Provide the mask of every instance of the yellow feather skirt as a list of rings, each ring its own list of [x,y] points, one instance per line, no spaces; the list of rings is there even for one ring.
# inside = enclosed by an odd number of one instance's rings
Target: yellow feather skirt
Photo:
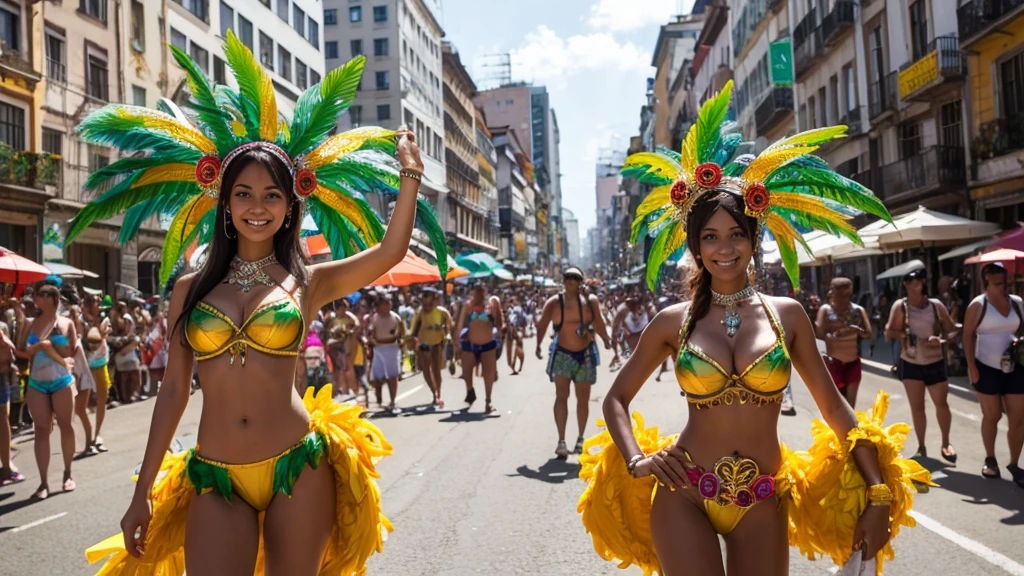
[[[374,552],[381,553],[387,534],[394,528],[382,512],[375,463],[393,451],[378,428],[360,416],[363,408],[334,402],[330,386],[324,386],[316,396],[308,388],[303,401],[311,417],[310,430],[323,434],[327,441],[326,458],[334,472],[336,491],[336,520],[319,572],[319,576],[349,576],[365,574],[365,563]],[[145,554],[139,560],[127,554],[121,533],[110,537],[86,550],[86,559],[92,564],[109,557],[96,576],[181,576],[185,570],[185,529],[189,503],[197,493],[185,474],[186,452],[165,456],[161,469],[162,475],[152,490],[152,516],[149,527]],[[261,534],[255,576],[263,575],[262,512],[260,516]]]
[[[911,427],[902,423],[883,428],[882,423],[888,408],[888,395],[880,390],[870,413],[857,412],[859,424],[842,442],[825,423],[815,419],[812,425],[813,445],[806,451],[794,452],[782,446],[783,466],[776,474],[776,493],[786,500],[789,517],[789,543],[810,559],[828,555],[838,565],[844,565],[851,556],[855,526],[866,505],[866,486],[850,450],[859,440],[875,444],[882,474],[894,497],[890,513],[892,539],[902,527],[914,527],[915,521],[909,514],[915,493],[932,484],[929,472],[916,462],[899,456]],[[577,505],[584,525],[591,536],[595,550],[603,559],[617,563],[621,569],[635,564],[648,576],[661,573],[650,530],[650,512],[657,486],[653,476],[634,480],[628,473],[623,458],[606,429],[585,442],[580,477],[588,483]],[[674,444],[678,436],[660,437],[657,428],[646,428],[640,414],[634,413],[634,434],[643,452],[649,454]],[[877,573],[881,575],[884,561],[894,559],[891,539],[878,554]]]

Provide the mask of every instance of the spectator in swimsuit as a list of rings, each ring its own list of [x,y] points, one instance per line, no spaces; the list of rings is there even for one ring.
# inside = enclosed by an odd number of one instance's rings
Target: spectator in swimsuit
[[[415,314],[412,320],[412,331],[419,367],[433,395],[432,407],[439,409],[444,409],[444,402],[441,396],[441,369],[443,362],[444,344],[451,333],[452,321],[449,312],[444,308],[436,305],[437,291],[431,288],[425,288],[422,295],[422,307]]]
[[[473,370],[479,363],[483,370],[482,376],[485,384],[485,414],[491,414],[495,412],[492,402],[492,391],[496,375],[496,366],[500,345],[497,335],[505,327],[500,299],[496,296],[487,296],[487,287],[482,283],[477,283],[473,289],[472,296],[461,306],[458,324],[460,328],[461,354],[463,377],[467,387],[466,403],[471,405],[477,399],[473,383]]]
[[[383,404],[382,387],[386,380],[390,397],[390,403],[386,409],[392,414],[397,414],[398,410],[395,403],[397,392],[398,380],[401,375],[401,354],[400,341],[406,336],[405,325],[400,316],[392,310],[392,303],[390,295],[379,295],[376,304],[376,312],[371,319],[369,329],[373,350],[370,379],[375,388],[378,406]]]
[[[852,302],[853,283],[849,278],[837,277],[831,281],[829,295],[830,302],[822,305],[818,312],[815,325],[817,337],[824,340],[826,347],[825,362],[839,391],[851,406],[855,407],[861,376],[860,339],[872,340],[873,335],[866,311],[860,306]]]
[[[0,322],[0,418],[0,475],[0,486],[5,486],[22,481],[26,478],[12,466],[11,447],[12,433],[10,425],[10,396],[11,386],[18,386],[17,369],[15,363],[15,347],[9,336],[6,324]],[[0,309],[4,309],[13,304],[8,302]]]

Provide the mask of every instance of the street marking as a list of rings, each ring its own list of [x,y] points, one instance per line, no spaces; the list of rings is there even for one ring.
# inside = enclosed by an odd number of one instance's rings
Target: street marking
[[[1016,576],[1024,576],[1024,566],[981,543],[960,534],[937,521],[915,510],[908,512],[920,525],[990,563],[1003,569],[1007,572]]]
[[[10,531],[13,532],[19,532],[31,528],[38,526],[45,523],[62,517],[68,514],[66,512],[61,512],[63,513],[56,514],[15,528]]]
[[[421,384],[414,388],[398,395],[394,400],[396,403],[401,400],[414,394],[426,386],[425,384]]]

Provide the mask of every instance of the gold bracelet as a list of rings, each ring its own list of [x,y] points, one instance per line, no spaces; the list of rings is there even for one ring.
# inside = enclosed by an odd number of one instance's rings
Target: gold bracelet
[[[884,484],[876,484],[868,487],[867,496],[867,500],[871,506],[889,506],[893,500],[893,496],[889,487]]]
[[[412,169],[408,168],[402,168],[399,173],[401,177],[405,177],[410,178],[419,182],[422,180],[422,173]]]

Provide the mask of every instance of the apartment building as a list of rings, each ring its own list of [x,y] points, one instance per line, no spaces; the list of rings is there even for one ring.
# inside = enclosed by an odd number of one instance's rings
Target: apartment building
[[[755,142],[755,148],[759,150],[794,131],[793,65],[790,55],[791,45],[787,0],[734,0],[730,13],[732,48],[734,60],[734,104],[737,121],[746,141]]]

